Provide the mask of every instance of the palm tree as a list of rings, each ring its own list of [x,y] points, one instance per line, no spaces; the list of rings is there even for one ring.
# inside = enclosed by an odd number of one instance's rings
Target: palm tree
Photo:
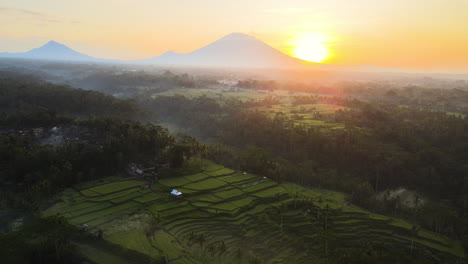
[[[252,252],[249,253],[252,255],[250,259],[249,260],[249,264],[262,264],[263,262],[263,260],[257,255]]]
[[[197,239],[196,239],[202,249],[203,249],[203,245],[206,241],[205,235],[203,234],[198,234]]]
[[[411,229],[411,255],[413,255],[413,251],[414,239],[417,235],[419,231],[420,228],[415,225],[413,225]]]
[[[218,261],[220,261],[221,254],[222,256],[227,250],[227,246],[226,246],[224,241],[219,241],[217,244],[218,257]]]
[[[210,244],[207,246],[207,248],[208,254],[209,252],[211,257],[212,257],[215,255],[216,249],[214,243]]]
[[[189,242],[193,242],[196,238],[196,236],[194,232],[192,231],[191,231],[188,238]]]

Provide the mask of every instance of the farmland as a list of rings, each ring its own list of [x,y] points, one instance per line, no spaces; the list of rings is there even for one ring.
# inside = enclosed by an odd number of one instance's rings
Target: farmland
[[[242,89],[176,89],[152,95],[155,97],[160,96],[170,96],[181,95],[190,98],[204,96],[215,99],[221,103],[228,99],[238,99],[242,101],[255,101],[264,100],[272,97],[275,101],[271,105],[254,107],[255,109],[265,113],[273,117],[278,113],[282,113],[289,117],[296,125],[312,126],[330,129],[341,129],[345,126],[339,123],[325,122],[319,118],[321,116],[331,114],[336,111],[342,109],[347,109],[346,107],[319,101],[315,103],[307,103],[296,105],[292,103],[294,96],[309,96],[315,94],[300,92],[291,92],[284,90],[277,90],[270,92],[258,90]]]
[[[59,201],[43,212],[44,216],[61,214],[73,225],[88,224],[90,234],[102,229],[105,240],[156,259],[166,259],[171,263],[220,263],[245,263],[256,256],[266,263],[310,263],[341,247],[356,247],[373,243],[377,247],[393,248],[453,261],[464,256],[464,250],[458,242],[422,229],[412,234],[412,224],[406,221],[371,213],[348,203],[344,194],[336,192],[310,188],[288,183],[278,183],[267,178],[232,170],[206,161],[204,170],[195,174],[162,179],[151,185],[152,190],[139,188],[146,181],[115,177],[79,185],[64,191]],[[94,248],[83,248],[84,254],[97,263],[110,263],[115,256],[108,252],[101,252]],[[174,188],[184,193],[182,197],[172,198],[168,193]],[[210,250],[221,242],[226,246],[225,250],[216,252]],[[148,234],[148,226],[156,222],[158,227]],[[194,238],[203,234],[204,242]]]

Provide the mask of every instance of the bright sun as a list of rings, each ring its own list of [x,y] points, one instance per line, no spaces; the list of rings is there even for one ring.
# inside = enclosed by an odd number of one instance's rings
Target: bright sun
[[[293,47],[293,56],[305,60],[313,62],[321,62],[329,57],[329,52],[326,45],[327,38],[318,34],[314,33],[303,33],[298,35],[292,43]]]

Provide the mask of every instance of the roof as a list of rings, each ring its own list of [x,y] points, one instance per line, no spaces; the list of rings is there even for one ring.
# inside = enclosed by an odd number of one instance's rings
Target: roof
[[[183,194],[175,189],[174,188],[171,192],[172,196],[173,195],[179,196]]]

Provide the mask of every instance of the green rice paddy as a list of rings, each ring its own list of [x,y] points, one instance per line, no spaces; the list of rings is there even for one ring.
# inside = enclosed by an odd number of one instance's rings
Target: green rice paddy
[[[265,113],[273,117],[278,113],[282,113],[291,118],[296,125],[312,126],[327,129],[344,129],[344,124],[327,122],[317,119],[316,115],[317,113],[322,115],[331,114],[338,110],[343,110],[347,107],[321,102],[310,104],[292,105],[292,96],[303,95],[308,96],[313,94],[310,93],[296,92],[292,94],[285,90],[277,90],[273,92],[269,92],[245,89],[239,89],[238,91],[234,91],[219,89],[175,89],[156,94],[153,96],[165,96],[182,95],[191,98],[205,96],[219,100],[222,104],[223,100],[234,98],[244,101],[253,100],[261,100],[270,97],[274,97],[278,99],[278,104],[267,107],[256,107],[256,109]]]
[[[439,257],[455,260],[464,256],[463,247],[458,242],[422,229],[414,238],[411,232],[412,224],[406,221],[372,213],[348,203],[343,193],[304,187],[295,184],[278,183],[266,178],[234,171],[209,162],[201,173],[158,180],[150,189],[141,189],[140,185],[148,182],[114,177],[103,181],[94,182],[64,191],[60,201],[43,212],[44,215],[63,214],[73,225],[88,224],[91,232],[103,229],[105,240],[156,259],[167,259],[171,263],[221,263],[248,263],[249,252],[254,251],[267,263],[310,263],[323,252],[324,245],[317,236],[323,229],[325,218],[336,243],[334,247],[357,247],[371,241],[393,248],[409,250],[414,240],[414,252],[429,252]],[[95,248],[84,246],[85,255],[92,259],[107,258],[99,263],[108,263],[121,261],[110,252],[101,252]],[[227,249],[222,255],[211,257],[206,250],[209,245],[223,240]],[[147,235],[146,230],[150,221],[157,221],[158,227],[153,235]],[[195,234],[204,234],[205,240],[203,247],[189,238]],[[182,197],[174,198],[168,193],[173,187],[184,193]]]

